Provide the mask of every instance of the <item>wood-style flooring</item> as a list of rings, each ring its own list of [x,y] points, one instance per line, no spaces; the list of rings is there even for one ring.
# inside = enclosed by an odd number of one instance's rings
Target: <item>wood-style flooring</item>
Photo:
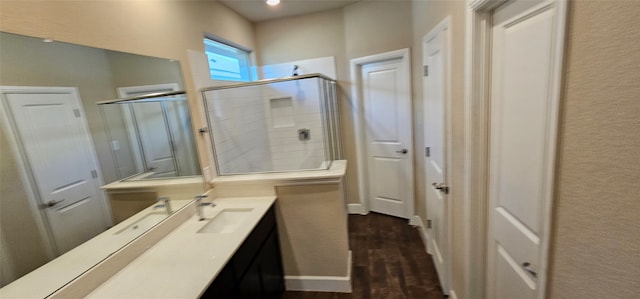
[[[405,298],[426,299],[444,298],[431,257],[427,254],[417,229],[409,225],[407,220],[374,213],[365,216],[357,215],[349,215],[349,240],[353,258],[352,279],[353,293],[307,292],[296,292],[286,291],[280,299],[340,299],[344,298],[385,299]]]

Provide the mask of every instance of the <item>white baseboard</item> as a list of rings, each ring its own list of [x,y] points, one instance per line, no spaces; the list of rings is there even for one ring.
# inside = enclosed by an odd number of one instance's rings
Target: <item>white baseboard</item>
[[[349,214],[354,214],[367,215],[369,212],[364,206],[363,204],[359,203],[351,203],[347,205]]]
[[[454,290],[450,290],[449,299],[458,299],[458,298]]]
[[[348,269],[347,276],[301,276],[285,275],[285,286],[287,291],[303,291],[326,292],[352,293],[351,277],[352,257],[352,252],[349,250],[348,261]]]
[[[411,219],[410,224],[414,225],[418,228],[419,234],[422,240],[425,247],[425,250],[430,254],[431,254],[429,250],[430,238],[427,230],[420,216],[416,215]]]
[[[409,219],[409,225],[416,226],[416,227],[420,227],[422,226],[422,222],[420,217],[421,216],[415,215]]]

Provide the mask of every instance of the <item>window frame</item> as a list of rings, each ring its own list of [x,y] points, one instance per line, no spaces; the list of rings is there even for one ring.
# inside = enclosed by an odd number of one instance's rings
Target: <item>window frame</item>
[[[209,77],[212,80],[221,81],[244,82],[250,82],[254,80],[255,76],[253,69],[253,51],[250,49],[216,36],[209,34],[204,34],[203,39],[204,52],[207,58]],[[215,68],[209,63],[211,58],[210,53],[222,56],[224,58],[236,59],[238,62],[239,72],[233,74],[237,74],[241,77],[239,78],[235,76],[214,75]],[[217,47],[216,51],[210,51],[211,47]],[[226,70],[216,69],[223,72]],[[236,54],[232,52],[236,50]],[[210,45],[207,43],[213,43]]]

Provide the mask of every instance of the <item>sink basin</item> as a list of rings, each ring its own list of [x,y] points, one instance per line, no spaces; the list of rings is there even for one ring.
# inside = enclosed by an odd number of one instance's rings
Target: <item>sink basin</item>
[[[235,208],[236,209],[228,208],[230,209],[225,209],[220,212],[203,227],[197,233],[220,233],[218,234],[232,233],[239,227],[250,214],[253,209],[251,208],[243,208],[245,209]]]
[[[149,213],[140,219],[115,233],[116,235],[127,234],[140,234],[146,231],[163,220],[167,217],[167,213]]]

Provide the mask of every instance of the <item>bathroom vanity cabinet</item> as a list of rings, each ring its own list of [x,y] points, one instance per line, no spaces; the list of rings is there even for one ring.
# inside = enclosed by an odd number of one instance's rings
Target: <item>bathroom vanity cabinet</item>
[[[244,242],[200,298],[208,298],[228,299],[239,298],[248,299],[259,298],[279,298],[284,291],[284,277],[276,224],[275,207],[271,206]]]

